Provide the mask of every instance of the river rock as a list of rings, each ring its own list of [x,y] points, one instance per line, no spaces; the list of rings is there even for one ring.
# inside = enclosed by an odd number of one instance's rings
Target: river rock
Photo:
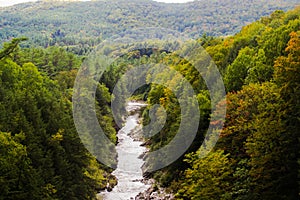
[[[173,200],[175,199],[173,194],[170,194],[166,192],[164,188],[159,188],[161,187],[154,186],[155,180],[151,179],[144,179],[144,182],[148,184],[149,184],[153,185],[147,190],[138,194],[135,199],[136,200]]]

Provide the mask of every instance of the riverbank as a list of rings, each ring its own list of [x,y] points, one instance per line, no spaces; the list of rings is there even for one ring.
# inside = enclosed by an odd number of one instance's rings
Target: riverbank
[[[117,168],[111,173],[116,177],[118,181],[116,186],[110,191],[107,190],[102,192],[98,195],[100,200],[100,195],[105,200],[114,200],[121,199],[121,200],[134,199],[142,191],[144,191],[151,187],[151,185],[147,185],[147,183],[143,182],[143,177],[142,166],[144,162],[141,156],[147,149],[141,145],[143,142],[139,140],[132,137],[133,133],[135,134],[139,133],[142,129],[140,121],[140,114],[138,111],[142,108],[146,106],[146,104],[139,103],[135,102],[129,102],[126,106],[127,114],[124,127],[119,131],[117,135],[118,139],[118,143],[116,147],[116,150],[118,154],[118,161]]]
[[[165,188],[159,187],[155,180],[154,179],[150,179],[144,176],[143,177],[142,182],[151,186],[146,190],[141,192],[133,199],[138,200],[171,200],[175,199],[173,194],[168,193]],[[136,141],[143,142],[141,145],[146,147],[147,143],[144,138],[142,130],[142,125],[139,126],[137,126],[135,130],[130,132],[130,137],[131,137]],[[139,119],[138,124],[142,124],[141,111],[142,110],[138,109],[133,111],[134,113],[139,115]],[[139,156],[142,160],[148,150]],[[133,102],[136,104],[143,105],[147,105],[143,102]]]
[[[165,188],[162,188],[157,185],[155,180],[153,179],[146,179],[146,177],[143,181],[150,185],[151,185],[151,187],[145,191],[139,193],[135,198],[135,200],[173,200],[175,199],[174,195],[167,192],[166,192]]]
[[[149,179],[145,177],[142,171],[142,166],[144,162],[143,158],[147,151],[143,135],[142,124],[142,117],[141,119],[142,110],[148,105],[143,102],[129,101],[126,107],[127,114],[125,126],[118,132],[118,144],[116,148],[118,155],[118,164],[116,170],[112,173],[118,180],[117,185],[113,188],[100,193],[97,199],[106,200],[113,200],[117,199],[126,200],[170,200],[175,199],[173,195],[166,192],[164,188],[158,187],[154,179]]]

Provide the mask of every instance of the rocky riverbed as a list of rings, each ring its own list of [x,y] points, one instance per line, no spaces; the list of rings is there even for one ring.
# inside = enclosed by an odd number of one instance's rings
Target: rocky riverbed
[[[143,158],[147,150],[143,142],[144,142],[140,114],[140,110],[147,105],[141,102],[129,102],[126,107],[128,114],[125,125],[118,133],[118,143],[117,147],[118,157],[118,165],[116,170],[111,174],[115,175],[118,180],[118,184],[110,191],[106,191],[99,194],[99,199],[108,200],[155,200],[170,200],[175,199],[173,195],[168,193],[162,188],[157,187],[153,179],[147,179],[144,177],[142,172]]]
[[[139,193],[135,198],[135,200],[171,200],[175,199],[173,194],[168,193],[165,189],[157,186],[155,182],[155,180],[151,179],[144,179],[144,183],[145,182],[148,184],[146,185],[151,185],[151,187],[144,191]]]

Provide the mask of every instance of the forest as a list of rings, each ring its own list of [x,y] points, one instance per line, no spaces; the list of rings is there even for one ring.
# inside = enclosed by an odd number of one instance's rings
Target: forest
[[[265,8],[258,5],[263,13],[255,14],[249,9],[245,14],[248,21],[220,32],[214,30],[215,35],[204,29],[198,30],[197,25],[202,26],[204,18],[194,22],[195,29],[181,29],[175,24],[171,27],[195,36],[194,43],[186,42],[180,51],[187,52],[193,50],[192,62],[179,56],[181,52],[165,51],[178,43],[161,44],[158,40],[148,41],[130,46],[106,48],[104,53],[118,57],[104,73],[97,85],[95,100],[96,116],[110,141],[116,144],[118,129],[112,113],[111,103],[113,90],[117,82],[126,71],[142,64],[154,63],[148,71],[142,71],[150,79],[170,79],[165,83],[177,89],[183,97],[187,92],[181,89],[182,81],[178,76],[169,74],[171,70],[178,72],[189,82],[196,94],[199,103],[200,117],[196,137],[183,156],[167,167],[144,175],[156,180],[154,188],[163,188],[174,194],[175,198],[184,200],[197,199],[201,200],[228,199],[247,200],[254,199],[271,200],[275,199],[296,200],[300,197],[299,143],[300,139],[300,6],[288,11],[276,10],[269,15],[256,19],[269,11]],[[91,29],[84,29],[86,33],[71,34],[76,28],[72,20],[79,22],[76,18],[63,16],[68,9],[89,9],[86,20],[91,23],[96,14],[101,13],[106,20],[115,20],[118,12],[110,12],[119,4],[106,4],[110,9],[104,8],[108,13],[94,11],[88,7],[81,7],[79,2],[69,6],[39,3],[25,4],[0,10],[1,38],[8,41],[3,43],[0,52],[0,199],[96,199],[96,194],[107,187],[117,185],[117,180],[111,173],[112,169],[100,163],[83,145],[78,135],[73,121],[72,106],[73,85],[80,67],[87,59],[87,50],[103,40],[100,36],[94,44],[89,43],[97,24]],[[146,101],[149,105],[143,112],[143,126],[150,123],[150,107],[159,103],[167,112],[166,124],[158,134],[148,137],[145,144],[152,152],[166,145],[174,138],[181,123],[180,112],[180,103],[173,92],[158,84],[148,84],[135,92],[133,99]],[[209,93],[209,88],[192,63],[205,63],[206,77],[214,77],[210,72],[211,62],[215,63],[224,81],[227,96],[214,102]],[[201,147],[210,124],[221,135],[213,150],[206,157],[201,158]],[[150,21],[167,26],[178,13],[174,4],[174,8],[164,7],[175,13],[164,17],[159,20],[152,20],[154,13],[145,16],[145,25]],[[109,27],[107,22],[98,25],[107,27],[107,36],[115,29],[121,31],[124,18],[120,17],[121,22],[114,22],[116,28]],[[196,2],[185,5],[185,9],[203,9],[202,5]],[[221,118],[217,108],[227,104],[225,121]],[[119,9],[121,15],[123,9],[132,9],[140,4],[134,1]],[[194,46],[202,46],[213,60],[207,63],[202,55],[203,49]],[[147,44],[162,45],[161,50],[143,48]],[[57,13],[58,18],[40,17],[42,15],[56,16],[52,13],[43,11],[43,8]],[[77,50],[72,49],[68,34],[73,36]],[[169,66],[168,70],[152,73],[162,65]],[[29,12],[37,12],[30,5],[40,6],[39,15],[33,15]],[[137,12],[135,16],[125,18],[134,21],[144,13]],[[153,7],[164,5],[148,1]],[[277,8],[275,1],[267,8]],[[225,7],[221,12],[227,12],[232,6]],[[41,32],[48,25],[54,28]],[[156,8],[138,9],[142,12]],[[61,28],[56,31],[55,20]],[[210,1],[214,5],[219,5],[219,1]],[[288,0],[285,9],[291,8]],[[192,99],[186,98],[185,103],[189,103]],[[211,104],[216,104],[216,109],[212,109]],[[240,5],[238,11],[246,8]],[[224,34],[232,36],[217,37]],[[101,2],[89,2],[93,5]],[[213,25],[219,29],[223,26]],[[102,149],[104,153],[110,149]],[[186,127],[192,126],[187,122]],[[148,161],[148,168],[152,167]],[[97,62],[92,64],[97,67]],[[106,17],[112,14],[112,18]],[[222,21],[217,22],[224,25]]]
[[[21,45],[25,46],[37,46],[46,47],[56,45],[61,46],[65,46],[77,54],[86,54],[95,46],[108,37],[116,36],[120,38],[125,38],[133,31],[141,27],[159,27],[176,31],[186,35],[195,39],[200,37],[204,34],[211,36],[224,36],[236,34],[242,27],[259,19],[260,17],[269,15],[276,10],[282,10],[286,11],[293,8],[299,3],[298,0],[281,0],[277,1],[269,0],[252,0],[240,2],[239,0],[224,0],[220,1],[216,0],[209,1],[203,0],[182,4],[170,4],[160,3],[150,0],[135,0],[131,1],[123,0],[101,1],[96,1],[86,2],[61,2],[41,1],[17,5],[12,7],[0,8],[0,41],[8,41],[12,38],[17,37],[26,37],[30,39]]]

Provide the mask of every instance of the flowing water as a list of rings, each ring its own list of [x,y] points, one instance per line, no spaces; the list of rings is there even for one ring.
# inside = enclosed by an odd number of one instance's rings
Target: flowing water
[[[133,131],[137,131],[142,126],[138,123],[139,115],[135,111],[139,110],[142,107],[147,106],[144,104],[132,102],[129,102],[126,108],[128,112],[134,114],[130,114],[126,120],[125,126],[118,132],[118,144],[116,148],[118,155],[118,164],[116,169],[113,173],[118,180],[118,184],[115,186],[111,192],[107,192],[100,193],[104,200],[127,200],[134,199],[139,193],[144,191],[151,187],[149,185],[142,184],[143,176],[141,168],[144,162],[140,157],[146,150],[146,148],[141,146],[142,142],[138,141],[134,141],[131,135]]]

